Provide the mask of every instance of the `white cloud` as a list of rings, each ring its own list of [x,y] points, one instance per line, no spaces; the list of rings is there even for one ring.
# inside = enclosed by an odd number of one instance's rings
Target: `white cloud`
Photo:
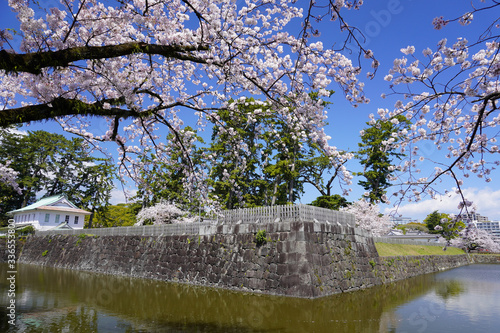
[[[19,135],[24,136],[28,135],[28,132],[24,130],[20,130],[16,128],[8,128],[7,131],[8,132],[12,134],[16,134]]]
[[[111,197],[110,204],[115,205],[119,203],[126,203],[131,202],[130,198],[136,195],[137,190],[127,190],[126,193],[122,190],[114,188],[111,192]]]
[[[442,196],[435,200],[429,199],[414,203],[402,204],[397,209],[397,214],[422,221],[426,216],[436,210],[438,210],[443,213],[456,214],[459,212],[458,205],[461,199],[460,195],[453,192],[449,194]],[[468,188],[463,190],[464,196],[466,199],[473,202],[473,206],[479,214],[486,216],[491,220],[500,220],[500,190],[493,190],[489,188],[478,189],[476,188]],[[389,207],[390,208],[385,208],[384,213],[388,214],[395,211],[395,208]]]

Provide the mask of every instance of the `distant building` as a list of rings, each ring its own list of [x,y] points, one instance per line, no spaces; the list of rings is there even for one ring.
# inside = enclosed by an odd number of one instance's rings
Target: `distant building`
[[[418,222],[417,221],[409,217],[408,217],[390,216],[390,220],[393,226],[394,225],[399,225],[406,224],[414,222]]]
[[[475,213],[464,213],[464,214],[457,215],[459,219],[466,223],[475,222],[486,222],[489,220],[488,217],[480,215],[481,214]]]
[[[32,225],[37,230],[64,229],[83,229],[84,225],[84,217],[91,214],[90,212],[80,209],[72,203],[63,195],[57,195],[45,198],[44,198],[33,204],[20,209],[8,212],[14,220],[16,226],[25,226]]]

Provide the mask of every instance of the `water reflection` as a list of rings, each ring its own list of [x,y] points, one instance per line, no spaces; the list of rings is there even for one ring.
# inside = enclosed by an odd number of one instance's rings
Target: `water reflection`
[[[471,265],[436,274],[436,285],[432,291],[396,309],[396,313],[401,319],[397,325],[397,332],[498,332],[500,307],[500,265]]]
[[[27,332],[238,332],[396,332],[422,326],[422,319],[429,323],[438,309],[441,315],[445,310],[444,304],[461,304],[453,300],[462,298],[470,288],[459,279],[441,278],[439,274],[431,274],[365,290],[313,300],[244,294],[235,292],[148,280],[121,277],[19,264],[17,278],[18,328],[22,327]],[[5,267],[1,267],[0,304],[4,310],[7,303]],[[8,327],[5,314],[1,313],[0,331],[5,331]],[[418,306],[422,307],[421,300],[426,300],[429,314],[420,314]],[[414,302],[418,303],[414,309],[405,309]]]
[[[452,281],[446,281],[445,283],[441,282],[436,286],[436,294],[440,297],[445,301],[451,298],[459,296],[460,294],[464,292],[464,285],[460,281],[454,280],[450,280]]]

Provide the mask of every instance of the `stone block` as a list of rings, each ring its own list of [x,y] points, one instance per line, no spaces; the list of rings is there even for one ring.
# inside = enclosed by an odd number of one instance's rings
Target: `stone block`
[[[260,230],[261,226],[259,223],[259,225],[257,224],[246,224],[248,232],[249,233],[256,233]]]
[[[303,229],[298,231],[302,231],[302,230],[307,233],[315,232],[314,231],[314,222],[303,222]]]
[[[265,257],[266,256],[269,254],[269,248],[266,246],[261,246],[257,251],[258,255]]]
[[[298,274],[299,272],[299,268],[303,265],[301,265],[298,263],[289,263],[285,266],[287,266],[287,274]]]
[[[289,261],[288,257],[288,253],[284,252],[280,253],[279,253],[277,262],[280,264],[283,264],[288,262]]]
[[[279,240],[276,244],[276,250],[279,254],[280,253],[284,251],[284,242],[280,241]]]
[[[302,275],[306,275],[310,273],[311,273],[311,267],[313,267],[314,266],[309,264],[305,264],[301,263],[303,264],[297,264],[297,268],[297,272]],[[290,273],[295,273],[296,271],[290,271]]]
[[[294,240],[298,242],[301,242],[306,241],[306,232],[302,231],[296,231],[298,232],[294,233]]]
[[[268,290],[272,290],[278,288],[279,284],[277,279],[266,279],[265,282],[265,289]]]
[[[299,261],[301,257],[299,253],[295,252],[290,252],[286,253],[286,255],[287,260],[283,262],[289,264],[298,262]]]
[[[279,283],[280,287],[286,290],[286,289],[290,289],[292,288],[300,285],[300,278],[298,274],[293,274],[295,275],[289,275],[283,276],[279,279]],[[289,295],[289,293],[286,294]]]
[[[288,264],[278,264],[276,270],[276,274],[280,276],[286,276],[284,275],[288,274],[288,269],[290,265]]]
[[[277,231],[282,232],[289,232],[291,231],[291,227],[290,222],[281,222],[277,224],[278,227]]]
[[[304,254],[304,256],[307,252],[307,243],[303,241],[297,241],[296,243],[295,241],[295,246],[293,247],[293,251],[297,253]]]
[[[255,251],[253,250],[248,249],[244,251],[243,256],[243,261],[247,262],[251,262],[255,254]]]
[[[290,223],[291,229],[291,231],[304,231],[304,223],[302,222],[292,222]]]

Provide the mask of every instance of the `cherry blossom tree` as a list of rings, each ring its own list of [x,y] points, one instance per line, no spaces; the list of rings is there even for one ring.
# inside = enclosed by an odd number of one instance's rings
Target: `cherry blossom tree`
[[[355,215],[356,227],[364,229],[370,232],[374,236],[381,236],[387,234],[390,230],[391,226],[389,217],[386,215],[380,214],[379,206],[371,203],[364,199],[360,200],[349,205],[349,206],[340,208],[340,211],[351,213]]]
[[[476,23],[484,25],[484,32],[475,40],[470,41],[465,38],[454,40],[443,39],[437,43],[437,47],[418,50],[412,45],[400,49],[404,56],[394,60],[393,66],[384,79],[390,83],[391,92],[382,97],[396,96],[398,99],[393,110],[379,109],[378,114],[381,119],[387,120],[402,115],[412,122],[410,130],[403,129],[396,134],[404,138],[401,142],[387,145],[399,148],[408,156],[398,168],[402,175],[391,178],[401,186],[393,195],[401,199],[411,196],[418,201],[424,194],[433,197],[442,192],[436,185],[444,177],[448,176],[452,178],[463,200],[458,209],[467,209],[471,203],[463,195],[461,190],[464,180],[474,175],[487,181],[491,181],[491,173],[500,163],[497,155],[500,151],[497,141],[500,118],[498,111],[500,95],[500,41],[498,12],[500,5],[498,1],[482,0],[480,4],[475,1],[470,12],[453,19],[438,17],[433,22],[435,29],[443,29],[448,25],[459,24],[466,26],[470,24],[475,15],[490,12],[490,20],[484,19]],[[418,149],[424,141],[432,142],[438,150],[442,150],[444,159],[432,160]],[[425,161],[435,164],[435,169],[426,175],[421,172],[419,164]],[[373,114],[372,121],[376,121]]]
[[[192,217],[190,218],[186,216],[189,214],[182,210],[175,205],[166,201],[162,200],[154,205],[149,207],[142,208],[138,213],[136,217],[137,223],[136,221],[135,226],[138,226],[146,224],[151,224],[156,225],[176,223],[183,222],[193,222],[197,217]]]
[[[286,123],[299,141],[313,140],[338,164],[339,151],[328,143],[328,137],[323,130],[325,116],[323,99],[330,95],[330,86],[336,83],[347,99],[355,105],[367,101],[363,94],[363,86],[357,79],[361,69],[344,55],[316,40],[319,33],[312,23],[327,17],[338,22],[347,35],[343,48],[356,43],[354,28],[346,26],[340,12],[345,9],[357,9],[362,1],[331,0],[320,4],[313,1],[305,2],[305,8],[298,8],[294,0],[249,0],[242,2],[223,0],[108,0],[61,0],[61,7],[41,9],[35,0],[9,0],[10,7],[16,12],[21,28],[15,35],[22,37],[19,48],[10,43],[11,31],[1,31],[0,39],[0,126],[54,119],[64,130],[82,137],[97,146],[102,142],[115,141],[120,149],[120,173],[134,179],[141,168],[139,155],[155,149],[157,160],[168,160],[169,152],[161,142],[158,132],[167,130],[176,136],[182,147],[182,138],[176,134],[183,129],[185,118],[197,116],[199,131],[208,124],[221,127],[230,134],[234,130],[220,122],[216,111],[222,109],[235,114],[239,112],[238,106],[249,96],[258,96],[267,106],[262,110],[270,110],[272,116]],[[203,176],[193,170],[187,177],[186,184],[203,184]],[[105,133],[96,131],[92,121],[96,118],[107,123]],[[373,59],[371,52],[360,47],[357,53]],[[310,97],[311,90],[319,92],[315,100]],[[184,151],[189,161],[189,149]]]
[[[8,0],[20,23],[20,31],[0,31],[0,126],[53,119],[66,131],[83,137],[97,147],[103,142],[112,141],[119,146],[121,175],[136,179],[141,166],[141,155],[154,151],[158,161],[168,161],[170,154],[157,133],[168,131],[174,135],[185,152],[188,165],[190,152],[180,133],[189,117],[196,117],[198,134],[207,126],[220,127],[220,132],[235,133],[217,114],[220,109],[236,116],[249,96],[263,102],[259,115],[268,115],[284,123],[299,142],[311,141],[322,149],[349,186],[351,176],[343,164],[352,154],[343,154],[328,142],[329,138],[323,130],[326,118],[324,103],[334,85],[354,105],[367,102],[359,76],[363,57],[372,62],[373,76],[379,66],[371,51],[363,48],[359,30],[349,24],[343,16],[346,10],[359,8],[364,1],[326,0],[297,2],[293,0],[247,0],[243,2],[226,0],[62,0],[57,8],[40,8],[36,0]],[[485,32],[472,41],[462,38],[453,41],[441,40],[436,47],[418,51],[410,45],[400,49],[404,56],[396,59],[385,79],[391,84],[386,97],[397,97],[393,110],[380,108],[370,121],[397,121],[397,116],[403,116],[412,123],[410,129],[402,128],[395,135],[399,140],[385,143],[387,149],[399,148],[405,157],[390,180],[399,187],[392,196],[420,200],[423,195],[437,196],[441,190],[435,185],[445,176],[452,177],[460,194],[463,181],[474,174],[490,182],[492,170],[500,163],[495,157],[500,151],[497,140],[500,61],[499,20],[497,15],[490,20],[482,20]],[[433,22],[436,29],[444,29],[454,24],[467,25],[481,13],[498,11],[500,4],[497,0],[483,0],[462,16],[450,19],[438,17]],[[318,22],[331,19],[344,34],[332,41],[336,48],[321,40]],[[196,191],[209,192],[209,187],[204,188],[206,174],[190,167],[185,184],[195,184]],[[420,153],[419,146],[427,140],[443,151],[445,160],[432,160]],[[436,163],[435,171],[425,174],[419,172],[419,161]],[[356,46],[351,60],[339,51]],[[96,130],[95,118],[106,123],[105,131]],[[236,140],[234,152],[243,150],[243,143]],[[5,166],[0,177],[9,180]],[[469,205],[464,195],[460,209]],[[310,97],[312,91],[317,92],[317,98]],[[19,36],[19,44],[10,41]]]
[[[12,160],[8,160],[0,163],[0,182],[11,188],[19,194],[21,195],[22,191],[16,180],[19,173],[9,166],[12,164]],[[8,133],[9,129],[4,129],[0,128],[0,144],[3,144],[1,139],[5,133]]]
[[[479,229],[473,225],[469,225],[469,226],[460,232],[460,237],[451,240],[450,244],[454,246],[465,248],[469,251],[474,250],[479,248],[487,250],[487,251],[499,253],[500,251],[500,244],[496,243],[488,232],[482,229]]]
[[[8,162],[4,164],[0,163],[0,182],[1,182],[8,185],[13,188],[16,192],[20,194],[21,190],[18,185],[16,181],[16,178],[19,173],[8,166],[11,164],[11,161],[6,161]]]

